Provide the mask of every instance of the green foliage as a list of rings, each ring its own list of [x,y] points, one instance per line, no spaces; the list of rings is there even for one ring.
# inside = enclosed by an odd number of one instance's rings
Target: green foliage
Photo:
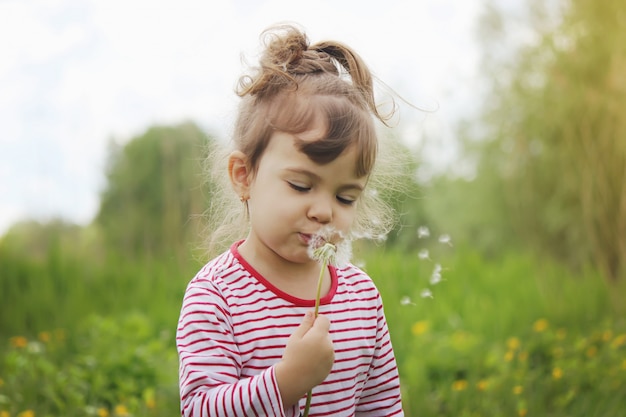
[[[456,178],[443,176],[434,179],[427,188],[422,189],[423,196],[419,201],[423,212],[422,221],[429,225],[435,234],[449,233],[457,244],[469,245],[486,255],[496,256],[509,250],[515,250],[521,247],[518,236],[514,232],[514,219],[508,215],[508,209],[501,179],[484,171],[487,160],[479,168],[479,173],[474,179]],[[415,228],[406,231],[415,238]],[[416,247],[420,242],[414,242]]]
[[[358,244],[355,260],[367,259],[365,266],[381,291],[401,374],[406,415],[435,416],[524,415],[578,416],[615,415],[626,406],[626,322],[621,298],[624,282],[606,287],[596,267],[587,269],[584,261],[576,274],[541,254],[539,258],[517,251],[517,235],[538,236],[534,227],[546,227],[544,243],[563,235],[563,227],[578,218],[579,206],[571,202],[572,183],[564,181],[558,192],[539,194],[552,200],[541,206],[522,179],[547,180],[532,186],[543,192],[558,184],[550,176],[555,150],[524,159],[523,165],[538,172],[519,171],[515,158],[506,157],[506,135],[479,147],[483,158],[475,181],[437,179],[430,188],[420,187],[408,175],[403,183],[381,190],[403,217],[402,224],[383,248]],[[0,242],[0,415],[95,416],[161,416],[178,414],[177,365],[173,338],[184,289],[200,266],[185,246],[197,229],[188,216],[202,213],[210,186],[202,186],[198,158],[211,143],[193,124],[173,128],[153,128],[112,153],[107,186],[96,223],[83,229],[60,221],[17,224]],[[571,248],[569,239],[561,238],[562,253],[585,254],[589,247]],[[524,201],[538,212],[508,217]],[[417,227],[432,223],[430,236],[417,236]],[[454,245],[437,241],[442,233],[451,233]],[[557,227],[550,228],[543,222],[547,212]],[[437,270],[442,281],[431,281]],[[426,289],[434,296],[422,298]],[[416,167],[408,163],[408,173]]]
[[[158,332],[146,316],[131,314],[117,319],[90,316],[68,337],[60,330],[41,332],[37,339],[30,340],[22,336],[12,337],[0,363],[0,374],[2,381],[0,388],[0,410],[7,411],[12,415],[27,410],[34,410],[36,415],[63,416],[107,415],[112,414],[121,415],[161,416],[174,415],[178,412],[176,376],[177,362],[176,352],[172,350],[172,330]]]
[[[194,220],[206,210],[210,187],[202,176],[201,164],[212,140],[194,124],[188,123],[174,127],[152,127],[142,135],[132,139],[123,148],[112,145],[107,172],[107,185],[101,197],[101,205],[96,220],[107,245],[128,256],[148,255],[159,256],[164,254],[182,256],[186,251],[185,245],[197,240],[198,223]]]
[[[56,235],[40,224],[32,237],[32,242],[9,233],[0,243],[0,334],[33,334],[53,328],[74,328],[86,316],[93,313],[108,315],[116,312],[137,310],[150,315],[157,325],[175,326],[176,317],[162,309],[162,305],[179,305],[186,283],[196,272],[198,266],[189,252],[182,262],[171,256],[152,261],[133,259],[113,251],[103,255],[99,244],[84,245],[80,242],[90,242],[92,229],[87,228],[77,235],[73,235],[74,229],[70,228],[72,240],[67,234]],[[38,251],[24,250],[36,244]],[[49,241],[46,247],[43,241]],[[153,292],[158,287],[161,291]]]
[[[416,250],[429,249],[428,258],[392,249],[355,247],[356,260],[366,259],[364,266],[381,291],[401,375],[406,416],[548,415],[576,417],[617,415],[626,405],[626,323],[621,298],[612,296],[624,288],[612,289],[592,271],[574,276],[558,264],[514,252],[487,260],[474,249],[438,243],[435,235],[421,240]],[[7,411],[11,417],[30,409],[38,416],[164,416],[178,413],[177,370],[176,353],[173,339],[184,288],[199,265],[191,261],[175,267],[159,260],[142,261],[133,267],[120,259],[99,265],[96,273],[70,259],[71,247],[61,247],[43,265],[14,257],[1,258],[3,270],[20,270],[27,285],[6,287],[12,292],[0,292],[0,308],[9,303],[13,310],[0,310],[0,318],[11,317],[0,325],[0,411]],[[69,298],[45,285],[52,277],[42,273],[56,264]],[[437,263],[441,265],[442,281],[436,284],[428,282]],[[433,299],[419,296],[424,288],[432,290]]]
[[[614,279],[624,276],[626,255],[626,118],[626,85],[623,75],[626,71],[626,12],[621,1],[576,0],[565,4],[562,14],[551,14],[545,3],[536,2],[531,22],[535,38],[515,50],[516,54],[506,55],[498,45],[508,32],[509,25],[520,24],[508,20],[504,14],[492,8],[490,18],[483,21],[486,60],[485,69],[490,77],[490,93],[484,107],[482,132],[464,135],[487,140],[477,147],[482,166],[481,175],[498,178],[516,234],[539,250],[554,255],[578,268],[591,260],[608,277]]]
[[[558,264],[541,262],[531,256],[511,253],[488,262],[474,249],[463,248],[438,250],[425,243],[433,259],[422,259],[393,251],[367,253],[366,269],[375,280],[382,294],[402,380],[406,415],[435,416],[473,416],[496,415],[617,416],[626,405],[626,323],[620,298],[611,299],[612,290],[592,271],[575,276]],[[436,263],[441,263],[443,280],[435,286],[428,282]],[[423,288],[430,288],[434,298],[421,298]]]

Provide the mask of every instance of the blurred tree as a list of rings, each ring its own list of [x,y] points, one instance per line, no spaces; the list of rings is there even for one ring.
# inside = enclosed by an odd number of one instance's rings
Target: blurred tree
[[[13,225],[0,240],[0,249],[6,255],[28,259],[41,262],[47,259],[51,250],[62,248],[69,248],[74,249],[77,243],[85,244],[83,229],[79,226],[59,218],[55,218],[43,223],[34,220],[30,220],[19,222]]]
[[[491,2],[479,26],[485,54],[484,69],[490,81],[482,123],[487,129],[474,136],[488,139],[482,146],[481,164],[490,168],[482,171],[486,175],[493,175],[501,179],[508,207],[511,211],[518,234],[538,249],[558,256],[575,266],[591,261],[610,279],[624,278],[626,271],[626,117],[626,8],[621,0],[574,0],[561,3],[535,2],[530,10],[532,29],[522,27],[519,20],[509,18]],[[510,48],[515,35],[520,47]]]
[[[210,187],[203,179],[201,163],[213,140],[193,123],[186,123],[178,126],[161,126],[149,128],[143,135],[134,138],[123,147],[112,145],[106,174],[108,182],[101,198],[100,209],[95,221],[99,225],[107,246],[129,256],[180,256],[186,253],[186,245],[195,240],[198,229],[194,215],[200,215],[206,208]]]

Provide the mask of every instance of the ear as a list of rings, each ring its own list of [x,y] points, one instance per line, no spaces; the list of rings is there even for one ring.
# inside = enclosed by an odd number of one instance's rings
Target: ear
[[[252,177],[252,173],[248,163],[248,159],[245,154],[240,151],[233,151],[228,158],[228,172],[233,188],[240,198],[247,199],[249,198],[249,190]]]

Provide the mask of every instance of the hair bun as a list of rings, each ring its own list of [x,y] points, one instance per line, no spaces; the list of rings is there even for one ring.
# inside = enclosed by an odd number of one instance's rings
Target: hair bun
[[[263,42],[265,46],[265,51],[260,61],[262,67],[271,68],[281,68],[285,71],[298,66],[309,46],[309,41],[305,34],[292,26],[278,26],[267,30],[262,34]]]
[[[254,68],[251,74],[242,76],[239,80],[237,94],[241,97],[249,95],[263,100],[275,96],[281,92],[297,90],[308,74],[339,76],[348,75],[343,79],[351,85],[350,90],[361,99],[369,111],[384,123],[391,117],[393,110],[387,115],[381,115],[375,103],[373,87],[373,78],[371,72],[358,54],[351,48],[339,42],[333,41],[322,41],[311,46],[305,32],[292,25],[278,25],[265,30],[261,36],[264,51],[259,60],[259,67]]]

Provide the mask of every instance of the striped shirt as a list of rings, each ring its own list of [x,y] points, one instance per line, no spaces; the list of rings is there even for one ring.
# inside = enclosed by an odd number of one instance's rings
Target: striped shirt
[[[179,378],[182,416],[188,417],[225,416],[297,416],[304,408],[306,396],[288,410],[283,408],[273,365],[281,359],[288,338],[301,323],[306,312],[314,306],[314,300],[304,300],[288,295],[272,285],[249,265],[238,253],[239,242],[204,266],[188,285],[184,298],[177,331],[177,344],[180,366]],[[335,360],[331,371],[323,383],[313,389],[310,416],[403,416],[398,373],[379,292],[369,276],[352,264],[341,268],[330,267],[331,285],[329,293],[321,299],[320,310],[331,322],[330,332],[335,352]]]

